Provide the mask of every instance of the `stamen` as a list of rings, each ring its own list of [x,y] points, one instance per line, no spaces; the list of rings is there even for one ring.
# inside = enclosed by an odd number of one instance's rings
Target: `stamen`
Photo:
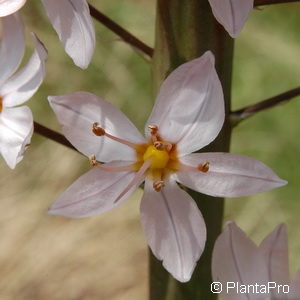
[[[154,147],[158,150],[164,150],[164,147],[162,142],[157,141],[155,142],[154,143]]]
[[[151,135],[156,135],[158,131],[158,126],[156,125],[148,125],[148,129],[150,130]]]
[[[209,168],[209,162],[205,162],[204,164],[199,164],[198,166],[198,170],[204,172],[204,173],[208,172]]]
[[[154,181],[153,184],[153,189],[157,192],[161,191],[161,189],[165,186],[164,181],[160,180],[161,181]]]
[[[105,130],[97,125],[99,125],[96,121],[94,124],[93,122],[92,130],[95,135],[100,136],[104,136],[105,134]]]
[[[113,172],[117,172],[132,171],[136,170],[136,164],[132,164],[124,166],[114,167],[107,167],[105,166],[107,165],[103,164],[99,166],[99,168],[105,171]]]
[[[148,125],[148,129],[150,130],[151,137],[153,144],[157,142],[158,140],[157,134],[158,132],[158,126],[156,125]]]
[[[144,179],[144,175],[147,170],[149,167],[151,163],[151,159],[149,159],[145,161],[142,166],[139,170],[135,175],[133,179],[123,191],[116,199],[114,202],[115,203],[119,201],[131,188],[137,184],[141,183]]]
[[[91,155],[87,158],[89,158],[89,162],[92,167],[97,166],[99,164],[96,159],[96,156],[95,155]]]
[[[168,142],[163,142],[158,141],[154,142],[154,147],[158,150],[164,150],[168,152],[170,152],[171,151],[173,146],[172,144]]]
[[[209,162],[204,162],[206,163],[200,164],[196,167],[191,166],[183,164],[184,163],[179,163],[178,168],[179,171],[200,171],[205,173],[209,171]]]
[[[105,136],[120,143],[128,146],[136,150],[138,145],[135,144],[129,141],[113,136],[108,133],[102,128],[97,125],[99,125],[96,121],[94,124],[93,122],[92,130],[95,135],[100,136]]]

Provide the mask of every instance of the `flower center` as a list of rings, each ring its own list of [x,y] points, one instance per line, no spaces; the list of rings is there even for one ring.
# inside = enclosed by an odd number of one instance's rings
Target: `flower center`
[[[143,160],[145,161],[149,159],[150,158],[151,159],[151,163],[149,167],[151,169],[162,169],[166,167],[168,163],[169,159],[169,153],[165,150],[161,150],[157,149],[154,145],[149,145],[151,146],[148,146],[143,156]]]
[[[115,167],[100,166],[98,167],[104,170],[114,172],[120,172],[127,171],[136,172],[135,178],[132,183],[129,184],[122,195],[130,189],[134,183],[138,181],[145,176],[146,176],[153,181],[153,189],[158,192],[164,187],[165,181],[171,174],[177,172],[177,171],[208,172],[209,168],[209,162],[205,162],[201,163],[196,166],[189,166],[179,162],[176,144],[164,140],[158,133],[158,126],[154,125],[149,125],[148,127],[150,131],[151,137],[147,143],[143,144],[135,144],[131,142],[112,135],[108,133],[96,122],[92,125],[92,131],[96,136],[109,138],[115,141],[128,146],[136,151],[136,162],[127,166]],[[92,166],[99,165],[94,154],[89,157]]]

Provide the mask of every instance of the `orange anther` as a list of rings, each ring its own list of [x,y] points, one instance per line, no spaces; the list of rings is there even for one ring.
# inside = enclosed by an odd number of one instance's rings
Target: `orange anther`
[[[198,170],[205,173],[208,172],[209,168],[209,162],[205,162],[204,164],[199,164],[198,166]]]
[[[161,189],[165,186],[164,181],[154,181],[153,184],[153,189],[157,192],[161,191]]]
[[[99,164],[98,163],[96,159],[96,156],[95,155],[91,155],[90,157],[89,155],[89,161],[91,166],[95,166]]]
[[[92,129],[93,133],[97,136],[104,136],[105,134],[105,130],[103,128],[99,127],[98,128],[98,123],[96,122],[94,123],[93,124]]]
[[[148,129],[150,130],[151,135],[156,135],[158,131],[158,126],[154,125],[148,125]]]
[[[154,143],[154,147],[158,150],[164,150],[164,144],[161,142],[157,141],[155,142]]]

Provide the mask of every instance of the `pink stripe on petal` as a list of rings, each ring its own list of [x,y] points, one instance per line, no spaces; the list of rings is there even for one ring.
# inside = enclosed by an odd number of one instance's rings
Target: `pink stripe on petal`
[[[259,250],[265,258],[267,264],[268,272],[268,280],[275,282],[278,284],[289,284],[290,282],[289,266],[288,253],[288,244],[286,228],[284,224],[280,224],[263,240],[259,247]],[[282,294],[280,299],[287,299],[286,295]],[[277,294],[272,291],[274,298]]]
[[[208,51],[198,58],[188,62],[180,66],[171,73],[163,83],[158,94],[156,102],[145,128],[146,135],[149,135],[148,125],[157,125],[159,134],[166,140],[172,142],[177,143],[177,149],[180,155],[191,153],[203,147],[213,141],[220,131],[224,121],[224,106],[223,91],[214,66],[214,57],[212,53]]]
[[[258,252],[258,248],[235,223],[230,222],[225,228],[222,234],[218,238],[214,247],[212,259],[212,268],[213,280],[222,283],[224,287],[221,294],[223,300],[248,300],[261,299],[261,295],[253,293],[237,293],[235,289],[228,289],[228,294],[226,288],[227,282],[233,282],[241,285],[258,284],[262,285],[267,283],[267,271],[263,261],[263,257]]]
[[[209,162],[209,170],[205,173],[199,171],[193,172],[179,172],[175,175],[178,181],[190,188],[205,194],[222,197],[237,197],[246,196],[267,191],[286,184],[287,182],[281,179],[268,167],[264,164],[252,158],[240,155],[228,153],[193,153],[180,158],[180,161],[184,164],[192,166],[196,166],[202,163]]]
[[[145,191],[141,204],[141,220],[143,229],[148,243],[152,251],[157,258],[163,261],[163,265],[167,271],[171,273],[173,277],[182,282],[189,281],[198,260],[204,248],[206,237],[206,227],[202,216],[194,200],[185,192],[179,188],[175,182],[167,182],[160,192],[153,191],[152,182],[146,180]]]
[[[75,92],[75,93],[59,96],[49,96],[48,99],[52,108],[54,111],[58,120],[63,127],[63,131],[68,140],[81,152],[86,156],[95,155],[98,161],[107,162],[114,160],[130,160],[132,161],[136,159],[136,152],[131,148],[113,140],[105,136],[97,136],[92,132],[93,123],[98,122],[100,127],[104,129],[108,133],[120,138],[125,139],[132,143],[139,144],[145,143],[145,140],[136,128],[126,116],[118,109],[106,101],[88,92]]]
[[[117,198],[116,197],[115,203],[117,202],[125,196],[123,195],[125,195],[134,188],[134,189],[138,186],[144,181],[145,177],[145,173],[149,167],[151,163],[151,161],[150,159],[145,161],[140,169],[136,172],[134,177],[133,179],[128,185]]]
[[[128,185],[134,179],[135,173],[133,172],[115,172],[105,171],[96,166],[91,170],[83,175],[72,184],[51,206],[49,212],[51,214],[75,218],[80,218],[92,216],[102,213],[111,209],[122,203],[122,202],[128,198],[129,193],[124,194],[120,200],[116,203],[115,201]],[[133,163],[131,162],[113,162],[106,164],[109,167],[116,167]],[[132,191],[137,185],[130,190]]]

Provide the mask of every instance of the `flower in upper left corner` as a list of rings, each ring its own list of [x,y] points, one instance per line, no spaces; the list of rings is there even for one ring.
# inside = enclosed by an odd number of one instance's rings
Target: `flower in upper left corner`
[[[23,57],[25,46],[24,28],[22,22],[16,13],[1,19],[2,27],[2,38],[0,46],[0,152],[6,162],[11,169],[15,168],[16,164],[22,160],[26,147],[30,142],[33,131],[33,118],[30,109],[26,106],[17,106],[27,101],[36,92],[43,80],[45,75],[45,60],[47,56],[47,51],[37,37],[33,34],[35,45],[35,50],[27,64],[21,69],[15,73]]]
[[[0,17],[2,17],[10,15],[16,12],[17,11],[25,4],[26,0],[0,0]]]

